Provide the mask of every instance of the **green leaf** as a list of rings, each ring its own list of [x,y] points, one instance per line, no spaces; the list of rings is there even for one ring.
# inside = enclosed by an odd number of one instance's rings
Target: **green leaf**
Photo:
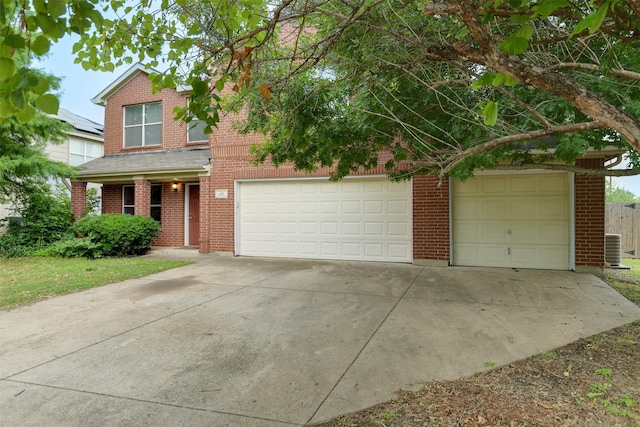
[[[207,83],[199,79],[193,79],[191,84],[193,93],[195,95],[200,95],[204,94],[208,91],[208,87]]]
[[[598,30],[601,26],[606,16],[608,11],[609,3],[605,2],[594,14],[595,18],[589,27],[589,32],[592,34]]]
[[[16,90],[15,90],[10,93],[10,103],[18,109],[21,110],[25,109],[26,103],[26,98],[24,90],[20,89]]]
[[[4,44],[13,48],[19,49],[25,47],[25,39],[20,35],[16,34],[11,34],[4,38],[3,44]]]
[[[496,76],[496,74],[492,72],[487,72],[473,82],[472,87],[474,90],[491,85],[494,80]]]
[[[526,51],[529,45],[528,40],[520,37],[514,37],[512,36],[500,43],[499,46],[500,50],[509,54],[518,54],[522,53]]]
[[[42,14],[38,14],[36,17],[37,24],[40,28],[44,34],[50,34],[56,31],[56,22],[47,15]]]
[[[534,11],[542,17],[546,18],[558,9],[569,6],[569,2],[566,0],[544,0],[533,7]]]
[[[515,24],[523,24],[527,22],[531,19],[531,15],[521,14],[515,14],[517,15],[512,15],[509,20]]]
[[[498,103],[489,100],[479,113],[480,115],[484,117],[484,124],[488,126],[493,126],[497,123],[498,111]]]
[[[34,118],[35,114],[35,109],[28,105],[24,109],[16,114],[17,119],[18,118],[19,123],[27,123],[31,121]]]
[[[57,114],[59,107],[59,102],[56,96],[50,94],[46,94],[41,96],[36,99],[36,104],[39,109],[46,113],[51,114]]]
[[[598,10],[588,15],[578,23],[572,32],[570,36],[582,33],[585,29],[589,28],[589,32],[592,34],[599,29],[603,22],[608,10],[609,2],[605,2]]]
[[[62,0],[49,0],[48,5],[47,3],[48,10],[51,16],[56,17],[56,18],[65,14],[67,10],[67,6],[65,2]]]
[[[15,74],[16,70],[16,66],[14,62],[11,58],[0,58],[0,81],[5,80],[11,77]]]
[[[49,90],[50,86],[50,84],[47,79],[46,79],[42,77],[37,77],[38,81],[36,85],[31,89],[33,93],[40,95],[44,94],[45,93]]]
[[[534,30],[533,26],[529,25],[523,25],[508,38],[499,44],[499,48],[503,51],[510,54],[518,54],[522,53],[526,51],[529,45],[529,41],[534,34]]]
[[[40,34],[31,44],[31,49],[36,55],[41,56],[45,54],[49,51],[50,47],[50,42],[48,38]]]

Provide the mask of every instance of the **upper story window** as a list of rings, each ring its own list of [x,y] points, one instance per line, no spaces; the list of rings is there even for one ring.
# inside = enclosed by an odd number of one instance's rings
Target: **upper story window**
[[[156,145],[161,145],[162,141],[162,106],[161,102],[154,102],[145,104],[133,105],[124,107],[124,113],[125,117],[124,124],[124,147],[136,147]]]
[[[208,142],[208,134],[205,133],[206,123],[201,120],[195,119],[188,123],[187,122],[188,130],[188,143],[203,142]]]
[[[101,146],[103,145],[97,142],[75,140],[71,139],[69,147],[69,164],[72,166],[77,166],[97,158],[101,157]]]

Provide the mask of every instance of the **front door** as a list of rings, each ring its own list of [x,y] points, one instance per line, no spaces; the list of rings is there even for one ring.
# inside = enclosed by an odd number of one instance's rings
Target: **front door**
[[[189,185],[188,199],[188,244],[197,246],[199,243],[199,237],[200,233],[199,226],[199,185]]]

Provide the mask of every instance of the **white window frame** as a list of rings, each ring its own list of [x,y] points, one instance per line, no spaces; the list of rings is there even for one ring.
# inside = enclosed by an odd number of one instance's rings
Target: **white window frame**
[[[69,163],[73,166],[77,166],[83,164],[87,162],[101,157],[102,153],[101,144],[97,142],[93,141],[77,140],[70,140],[69,147]],[[87,155],[87,144],[95,144],[98,149],[98,156]],[[71,160],[71,156],[77,156],[82,157],[82,162],[77,165],[72,164]],[[83,148],[82,152],[75,152],[72,147],[76,143],[81,143]]]
[[[156,204],[153,204],[151,199],[150,202],[150,212],[152,208],[159,208],[160,210],[160,218],[161,219],[157,220],[160,224],[162,221],[162,193],[163,189],[162,188],[162,184],[152,184],[151,187],[151,193],[153,192],[153,188],[160,188],[160,202]]]
[[[199,143],[208,142],[209,138],[209,134],[204,134],[204,139],[193,140],[192,141],[190,137],[192,128],[194,128],[198,126],[203,125],[206,127],[206,123],[202,120],[200,120],[196,118],[191,121],[192,122],[186,123],[187,127],[187,143],[194,143],[192,144]]]
[[[123,107],[123,148],[134,148],[150,146],[157,146],[162,145],[162,101],[155,101],[146,103],[128,105]],[[142,105],[142,122],[138,124],[128,125],[126,123],[126,112],[127,108],[137,107]],[[145,138],[145,127],[152,125],[158,125],[159,123],[161,131],[160,134],[160,142],[158,143],[147,144]],[[126,132],[127,128],[133,128],[135,127],[142,127],[141,140],[141,145],[127,145]],[[159,104],[161,109],[160,122],[145,122],[145,111],[148,105]]]
[[[133,213],[130,214],[136,215],[135,214],[135,185],[123,185],[122,188],[122,213],[125,214],[129,212],[125,212],[126,208],[133,208]],[[133,198],[134,196],[133,204],[126,204],[125,189],[127,188],[132,188],[133,190]]]

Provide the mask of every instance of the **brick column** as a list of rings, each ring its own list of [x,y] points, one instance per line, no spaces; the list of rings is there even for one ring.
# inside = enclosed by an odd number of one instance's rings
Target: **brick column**
[[[85,215],[86,205],[86,194],[87,182],[77,181],[71,181],[71,208],[74,215],[74,221],[81,219]]]
[[[604,267],[604,256],[605,244],[604,240],[605,228],[605,176],[599,176],[585,175],[575,174],[575,254],[576,270],[583,271],[588,271]],[[592,169],[600,169],[604,168],[603,159],[581,159],[577,161],[577,166]]]
[[[448,265],[450,259],[449,224],[449,180],[444,178],[441,182],[438,177],[431,175],[420,175],[413,178],[413,252],[414,262],[418,264],[441,265]]]
[[[211,252],[210,235],[210,226],[211,222],[210,215],[210,205],[211,195],[210,176],[199,176],[200,190],[200,202],[199,209],[200,227],[199,250],[200,253],[207,253]]]
[[[135,188],[135,215],[142,216],[150,216],[150,199],[151,185],[150,181],[146,180],[142,178],[134,178]]]

